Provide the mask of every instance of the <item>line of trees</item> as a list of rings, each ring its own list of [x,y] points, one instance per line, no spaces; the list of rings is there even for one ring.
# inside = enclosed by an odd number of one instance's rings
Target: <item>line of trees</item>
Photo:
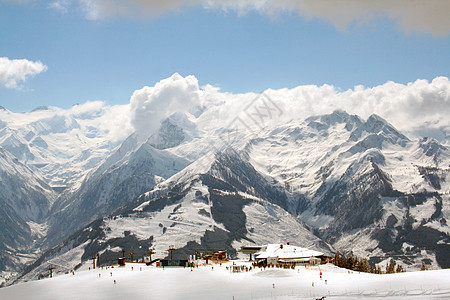
[[[336,253],[334,260],[334,264],[339,267],[345,268],[350,270],[369,273],[380,274],[386,273],[387,274],[404,272],[405,271],[401,265],[396,265],[395,261],[392,258],[387,265],[385,271],[382,270],[380,266],[374,266],[370,264],[367,258],[361,258],[350,256],[346,257]]]

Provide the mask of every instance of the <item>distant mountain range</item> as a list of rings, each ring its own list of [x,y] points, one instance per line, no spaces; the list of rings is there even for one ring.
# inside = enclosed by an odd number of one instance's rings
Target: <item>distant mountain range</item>
[[[322,251],[331,255],[336,252],[370,258],[370,262],[384,264],[392,258],[407,268],[418,269],[424,261],[430,268],[450,268],[450,245],[448,220],[450,216],[450,150],[432,138],[411,140],[378,115],[372,115],[365,120],[342,111],[279,124],[266,124],[256,127],[217,124],[211,128],[201,126],[194,115],[201,116],[205,108],[198,108],[195,114],[177,113],[163,120],[158,131],[150,136],[141,136],[137,132],[122,140],[114,140],[95,125],[102,112],[87,113],[77,116],[59,114],[50,108],[40,108],[17,122],[19,116],[4,109],[0,113],[0,246],[1,252],[0,269],[5,285],[13,282],[15,278],[32,279],[46,272],[48,262],[70,269],[100,252],[100,261],[107,262],[116,259],[122,248],[133,249],[137,256],[144,254],[151,247],[161,256],[167,255],[166,249],[172,245],[178,249],[177,255],[191,254],[196,251],[228,250],[231,255],[238,256],[240,247],[246,245],[286,242]]]

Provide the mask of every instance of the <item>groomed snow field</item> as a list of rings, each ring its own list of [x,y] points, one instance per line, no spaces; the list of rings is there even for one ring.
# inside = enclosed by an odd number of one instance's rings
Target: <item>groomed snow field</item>
[[[85,265],[78,271],[36,281],[27,282],[0,289],[0,299],[46,299],[166,299],[285,299],[316,299],[324,296],[328,299],[450,299],[450,270],[437,270],[378,275],[348,271],[330,264],[313,267],[297,267],[293,269],[266,268],[265,270],[257,268],[247,271],[232,273],[232,264],[250,267],[251,263],[243,261],[232,261],[228,263],[204,265],[195,268],[169,267],[158,267],[127,263],[125,267],[106,267],[94,270]]]

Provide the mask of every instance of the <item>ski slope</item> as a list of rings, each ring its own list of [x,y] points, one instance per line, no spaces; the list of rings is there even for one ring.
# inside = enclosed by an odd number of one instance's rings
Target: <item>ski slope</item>
[[[145,299],[314,299],[326,296],[326,299],[359,299],[363,298],[402,299],[448,299],[450,295],[450,270],[438,270],[379,275],[347,271],[330,264],[310,268],[298,267],[294,270],[271,268],[263,270],[258,268],[247,272],[233,273],[226,269],[231,266],[232,262],[224,264],[204,265],[197,268],[164,268],[149,266],[142,264],[128,264],[124,267],[105,268],[90,271],[85,264],[79,271],[51,278],[23,283],[0,289],[0,299]],[[238,265],[250,266],[248,262],[234,261]],[[322,271],[322,279],[319,278]]]

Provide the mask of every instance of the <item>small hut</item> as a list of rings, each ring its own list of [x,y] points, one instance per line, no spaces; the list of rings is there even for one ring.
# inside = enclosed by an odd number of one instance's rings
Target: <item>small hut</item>
[[[119,257],[118,260],[118,265],[121,266],[125,266],[125,257]]]

